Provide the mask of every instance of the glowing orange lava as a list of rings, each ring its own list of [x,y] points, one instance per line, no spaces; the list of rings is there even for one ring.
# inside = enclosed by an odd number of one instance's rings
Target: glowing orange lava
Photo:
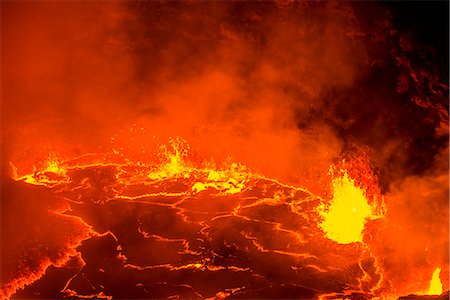
[[[446,30],[448,1],[414,1],[403,7],[392,1],[314,1],[276,0],[260,1],[0,1],[1,70],[0,229],[0,299],[28,299],[275,299],[366,300],[444,298],[449,290],[449,157],[448,52]]]
[[[340,252],[349,252],[340,259],[340,254],[333,254],[341,261],[335,265],[355,264],[360,272],[355,278],[357,284],[350,289],[339,293],[321,293],[319,299],[333,299],[362,292],[364,284],[375,290],[383,280],[383,274],[374,261],[372,267],[366,266],[372,254],[361,250],[369,248],[354,248],[347,244],[362,243],[367,222],[383,217],[383,211],[375,208],[384,204],[368,199],[366,190],[351,178],[347,169],[330,166],[329,178],[331,195],[329,202],[314,195],[304,188],[285,184],[252,171],[241,163],[231,162],[218,166],[213,160],[196,162],[191,159],[187,142],[180,138],[170,139],[168,145],[160,147],[160,164],[126,161],[119,163],[108,162],[103,158],[92,156],[92,162],[76,163],[79,158],[64,161],[51,154],[46,162],[35,168],[33,174],[20,174],[11,162],[11,172],[14,179],[32,185],[44,186],[54,190],[56,194],[80,195],[74,203],[81,204],[92,201],[104,205],[113,202],[136,204],[140,203],[155,204],[177,210],[186,226],[200,226],[207,230],[216,218],[241,218],[246,221],[267,224],[274,228],[270,238],[289,234],[287,247],[265,241],[268,237],[259,237],[257,231],[241,231],[240,235],[252,245],[257,253],[285,256],[294,259],[304,259],[306,266],[319,274],[332,274],[335,267],[329,265],[330,253],[337,249],[331,248],[324,252],[316,250],[314,244],[320,240],[337,242]],[[117,257],[124,263],[124,268],[140,271],[165,268],[173,272],[185,270],[248,272],[251,268],[237,265],[227,266],[213,264],[210,257],[178,264],[139,265],[128,261],[128,257],[120,253]],[[302,228],[290,229],[283,224],[284,220],[275,214],[268,213],[269,221],[261,220],[256,210],[266,206],[277,209],[287,206],[290,211],[299,222],[305,222]],[[156,234],[139,226],[137,230],[143,238],[165,243],[183,243],[185,250],[179,253],[186,255],[197,255],[201,252],[191,250],[189,245],[195,242],[182,238],[171,238]],[[207,201],[203,205],[214,211],[216,204],[221,213],[208,221],[199,217],[189,220],[185,215],[196,201]],[[419,294],[434,295],[442,293],[443,287],[439,277],[441,269],[437,268],[434,273],[428,290]],[[45,270],[52,264],[47,264],[38,272],[17,280],[26,280],[19,288],[30,284],[45,274]],[[352,166],[352,175],[359,169],[370,175],[365,184],[375,184],[366,164],[360,163]],[[78,294],[70,285],[71,279],[66,284],[65,293],[82,298],[92,294]],[[100,189],[99,200],[82,197],[96,191],[98,184],[106,184]],[[119,243],[119,239],[110,230],[99,235],[92,229],[92,236],[99,237],[110,235]],[[110,296],[100,291],[97,296],[102,298]],[[172,204],[164,202],[172,198],[179,199]],[[109,175],[100,175],[108,170],[114,171]],[[79,177],[78,173],[92,174]],[[70,256],[82,254],[73,251]],[[245,214],[254,210],[256,214]],[[194,211],[204,209],[198,206]],[[310,244],[312,248],[301,246]],[[118,244],[117,250],[124,247]],[[65,213],[67,208],[60,211]]]
[[[362,242],[363,232],[365,224],[368,219],[373,219],[377,217],[373,212],[373,208],[370,206],[363,190],[355,185],[355,181],[349,177],[346,170],[340,170],[340,175],[332,179],[332,199],[329,205],[322,204],[319,208],[319,211],[324,220],[319,225],[324,231],[327,237],[341,244],[347,244],[357,242]]]

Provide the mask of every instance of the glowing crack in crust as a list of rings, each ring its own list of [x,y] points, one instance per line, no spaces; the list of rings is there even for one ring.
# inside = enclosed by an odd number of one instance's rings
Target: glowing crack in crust
[[[381,216],[372,206],[361,189],[344,169],[331,176],[332,198],[328,202],[303,188],[289,185],[253,172],[241,164],[233,163],[219,167],[214,162],[204,162],[197,166],[188,160],[188,145],[182,139],[173,139],[170,145],[162,147],[160,165],[148,165],[138,162],[106,160],[95,156],[93,162],[80,163],[80,159],[62,160],[52,154],[40,170],[36,169],[32,174],[20,175],[12,163],[12,175],[16,181],[47,188],[65,202],[69,208],[56,212],[65,217],[75,218],[88,229],[83,236],[77,236],[65,251],[64,260],[43,262],[38,271],[19,276],[1,288],[3,297],[8,298],[16,293],[20,297],[20,290],[40,279],[45,283],[47,270],[62,270],[67,280],[59,295],[70,298],[89,298],[110,299],[130,296],[116,290],[115,282],[119,282],[138,298],[177,298],[220,299],[231,297],[264,297],[268,289],[292,289],[296,294],[311,298],[330,299],[369,299],[377,296],[377,290],[383,277],[363,238],[365,223]],[[427,294],[443,292],[439,277],[440,269],[436,269]],[[83,262],[70,273],[66,266],[70,257],[76,257]],[[103,249],[101,260],[95,255],[97,249]]]

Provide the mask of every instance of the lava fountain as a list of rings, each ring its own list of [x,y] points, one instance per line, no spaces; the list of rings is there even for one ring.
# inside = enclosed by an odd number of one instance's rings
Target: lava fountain
[[[286,1],[170,2],[1,1],[2,63],[2,142],[0,299],[383,299],[448,299],[449,281],[448,122],[448,20],[448,2],[383,3]]]

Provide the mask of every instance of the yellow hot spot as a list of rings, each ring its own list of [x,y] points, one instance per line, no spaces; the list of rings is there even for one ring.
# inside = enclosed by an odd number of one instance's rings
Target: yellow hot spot
[[[47,164],[47,166],[45,170],[47,172],[58,173],[60,172],[60,168],[58,162],[56,161],[48,161]]]
[[[169,161],[165,164],[164,164],[158,169],[156,171],[149,174],[148,177],[153,180],[166,178],[171,177],[175,177],[173,176],[179,175],[186,171],[186,167],[180,157],[176,155],[172,155],[174,156],[169,157]]]
[[[43,173],[46,172],[54,173],[57,174],[64,175],[66,172],[65,168],[60,166],[60,163],[58,159],[55,155],[49,155],[49,157],[46,163],[46,167],[44,171],[43,169]]]
[[[432,278],[430,284],[430,286],[428,290],[428,294],[433,295],[438,295],[442,294],[443,290],[443,288],[442,284],[440,280],[440,277],[441,269],[437,267],[433,273]]]
[[[211,170],[205,169],[204,172],[208,172],[205,182],[196,182],[192,187],[193,193],[198,193],[205,190],[209,188],[213,188],[223,193],[228,194],[236,194],[241,192],[245,188],[245,184],[248,178],[248,173],[249,172],[245,173],[246,170],[243,167],[237,168],[238,164],[232,164],[228,170]]]
[[[21,177],[17,177],[17,167],[15,170],[15,176],[13,172],[14,180],[23,180],[29,184],[51,186],[59,183],[68,181],[69,179],[66,168],[60,165],[60,163],[56,155],[50,154],[44,166],[38,169],[36,166],[33,169],[33,173],[25,175]],[[51,174],[56,174],[56,178],[54,175]]]
[[[443,286],[441,282],[440,277],[441,270],[439,267],[435,269],[432,275],[432,278],[430,282],[430,285],[427,291],[420,293],[422,295],[441,295],[443,291]]]
[[[189,168],[187,167],[184,159],[187,155],[188,149],[183,147],[182,140],[171,140],[172,151],[170,151],[165,147],[162,148],[162,155],[165,161],[159,168],[149,174],[148,173],[148,178],[154,180],[161,179],[183,175],[183,177],[190,177],[188,172]]]
[[[209,187],[207,184],[199,182],[197,182],[192,186],[191,190],[192,188],[193,193],[198,193],[205,190]]]
[[[19,180],[22,179],[27,183],[35,185],[45,185],[47,184],[41,181],[43,180],[37,180],[32,174],[28,174],[21,178],[19,178]]]
[[[332,186],[333,198],[327,210],[321,207],[319,212],[323,218],[323,222],[319,225],[325,233],[326,237],[335,241],[341,244],[347,244],[355,242],[362,242],[362,232],[364,228],[366,219],[372,217],[372,210],[362,189],[356,186],[354,180],[349,177],[346,171],[342,171],[343,175],[332,180]]]
[[[192,190],[195,194],[205,190],[209,188],[213,188],[226,194],[230,194],[231,195],[239,193],[245,188],[245,184],[243,182],[239,183],[230,179],[228,181],[210,182],[203,183],[201,182],[197,182],[192,186]]]
[[[185,170],[185,167],[182,159],[178,151],[174,154],[176,155],[172,155],[169,157],[169,161],[164,167],[168,174],[173,175],[181,173]]]
[[[224,176],[223,174],[220,174],[220,172],[213,170],[211,170],[208,174],[207,180],[210,181],[218,181],[223,180]]]

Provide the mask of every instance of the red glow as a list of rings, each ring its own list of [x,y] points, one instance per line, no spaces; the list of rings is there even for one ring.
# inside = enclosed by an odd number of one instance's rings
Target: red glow
[[[174,298],[223,299],[227,298],[388,299],[411,295],[438,295],[449,290],[448,219],[448,68],[442,72],[436,49],[396,25],[395,7],[377,3],[280,1],[255,3],[243,2],[6,2],[2,2],[2,213],[1,298]]]

